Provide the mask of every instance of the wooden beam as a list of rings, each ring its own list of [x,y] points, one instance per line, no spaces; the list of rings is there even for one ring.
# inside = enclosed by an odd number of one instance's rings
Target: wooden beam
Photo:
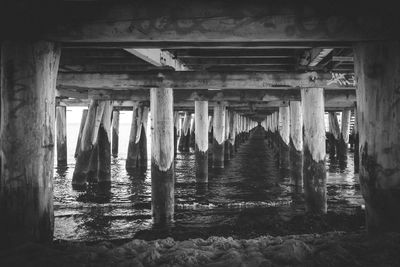
[[[354,62],[354,58],[351,56],[332,56],[332,61],[343,62]]]
[[[237,49],[238,48],[221,49],[216,48],[212,49],[184,49],[168,50],[175,54],[177,58],[182,59],[189,59],[193,58],[202,59],[210,58],[219,59],[224,59],[255,58],[259,59],[264,58],[293,58],[297,57],[299,52],[295,49],[291,48],[274,48],[270,49],[262,48],[257,48],[247,49],[243,48]]]
[[[229,65],[250,66],[265,66],[288,65],[293,65],[297,62],[295,58],[185,58],[185,63],[190,66],[193,65]]]
[[[66,42],[104,42],[173,41],[219,41],[223,42],[240,41],[329,41],[345,40],[356,41],[395,39],[399,37],[399,32],[392,26],[400,24],[395,12],[396,8],[390,5],[381,5],[377,2],[361,4],[357,2],[340,1],[333,6],[330,1],[309,1],[303,4],[293,0],[287,1],[241,1],[229,2],[220,0],[211,2],[196,0],[191,1],[173,0],[161,2],[153,0],[136,2],[87,2],[76,1],[70,2],[58,2],[50,7],[44,6],[32,13],[29,9],[24,11],[32,16],[27,16],[30,20],[19,21],[22,11],[16,5],[15,10],[5,10],[8,20],[8,25],[15,25],[12,30],[5,31],[9,35],[21,34],[29,26],[28,30],[38,33],[50,40]],[[50,25],[44,29],[38,26]]]
[[[258,113],[265,111],[269,112],[272,110],[277,110],[281,106],[287,106],[290,102],[286,100],[273,100],[266,102],[237,102],[223,101],[227,106],[228,109],[245,112],[246,111],[252,111]],[[346,109],[355,107],[355,102],[351,100],[344,100],[339,102],[330,100],[325,98],[325,111],[341,111]],[[174,101],[174,110],[181,111],[187,111],[194,112],[194,105],[195,101],[190,100],[186,101],[182,100],[180,101]],[[118,101],[114,101],[112,102],[114,109],[119,110],[132,110],[132,106],[138,101],[126,100],[120,100]],[[82,106],[87,107],[91,101],[88,99],[80,100],[74,99],[64,99],[60,102],[64,105],[69,106]],[[212,109],[216,103],[222,102],[220,101],[209,101],[209,108]]]
[[[223,72],[219,73],[215,72],[173,72],[175,73],[153,74],[103,74],[97,73],[93,74],[63,73],[58,74],[57,87],[59,89],[95,88],[100,89],[134,89],[153,88],[161,86],[169,88],[180,89],[279,89],[318,87],[329,89],[354,89],[355,83],[354,78],[350,81],[343,82],[344,76],[313,72],[303,73],[251,73],[235,72],[229,73]]]
[[[75,64],[71,65],[61,65],[59,71],[65,73],[73,73],[77,72],[82,73],[116,73],[114,74],[123,73],[132,73],[132,74],[136,73],[160,71],[166,71],[171,69],[168,67],[157,67],[150,65],[126,65],[122,64],[118,65],[110,65],[96,64],[98,65],[90,64]]]
[[[183,71],[190,70],[186,67],[184,63],[174,57],[170,52],[161,50],[162,49],[155,48],[141,49],[129,48],[131,49],[126,49],[124,50],[128,52],[149,63],[152,65],[159,67],[168,66],[173,68],[174,70],[179,71]]]
[[[203,100],[212,101],[248,102],[259,102],[283,100],[285,101],[300,100],[300,89],[294,89],[285,90],[279,89],[270,89],[268,90],[186,90],[174,90],[174,102]],[[86,99],[109,100],[149,101],[149,89],[129,90],[111,90],[81,89],[73,92],[69,89],[57,89],[57,96],[62,99],[65,98]],[[325,101],[338,102],[356,102],[356,91],[352,89],[345,90],[341,89],[339,90],[326,90],[324,94],[325,98]]]
[[[74,42],[62,43],[63,49],[105,49],[128,48],[161,48],[174,51],[180,49],[202,49],[200,50],[209,49],[213,49],[222,51],[226,49],[237,49],[244,50],[245,53],[255,49],[311,49],[312,47],[345,48],[352,48],[353,42],[349,41],[312,41],[312,42],[304,40],[294,41],[286,42],[288,41],[276,41],[272,40],[256,41],[233,41],[229,42],[213,41],[184,41],[186,42],[178,41],[170,41],[161,40],[157,41],[143,41],[119,42],[115,41],[103,42]]]

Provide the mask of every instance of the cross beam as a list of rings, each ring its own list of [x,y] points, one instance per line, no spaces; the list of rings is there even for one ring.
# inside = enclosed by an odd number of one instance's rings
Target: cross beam
[[[59,73],[57,81],[57,88],[62,89],[74,89],[79,88],[94,89],[114,89],[118,90],[127,89],[138,89],[160,87],[168,87],[176,89],[273,89],[310,88],[321,87],[327,89],[355,89],[354,78],[349,77],[351,81],[343,81],[345,75],[334,75],[327,73],[319,73],[315,72],[303,73],[266,73],[260,72],[254,73],[232,72],[191,72],[176,72],[153,74],[99,74]]]

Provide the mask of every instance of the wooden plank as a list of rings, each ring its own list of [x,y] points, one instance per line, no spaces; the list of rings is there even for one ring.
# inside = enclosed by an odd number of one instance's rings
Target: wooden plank
[[[354,74],[350,80],[343,74],[332,75],[334,74],[313,72],[303,73],[264,73],[260,72],[256,73],[230,72],[198,72],[191,71],[187,72],[180,72],[152,74],[102,74],[98,73],[90,74],[68,73],[62,73],[58,74],[57,89],[74,89],[81,88],[114,89],[118,90],[125,89],[137,89],[161,87],[180,89],[283,89],[296,88],[300,87],[305,88],[320,87],[326,89],[353,89],[355,85]]]
[[[351,56],[332,56],[332,61],[343,62],[354,62],[354,58]]]
[[[63,43],[61,47],[69,49],[105,49],[128,48],[162,48],[170,50],[187,49],[213,49],[221,51],[227,49],[239,49],[248,52],[254,49],[311,49],[312,47],[347,48],[352,48],[353,42],[347,41],[312,41],[312,42],[303,40],[287,42],[283,41],[276,41],[272,40],[258,41],[252,40],[251,42],[247,41],[233,41],[229,42],[211,41],[184,41],[186,42],[178,41],[172,41],[158,40],[160,41],[120,42],[115,41],[109,42],[77,42]]]
[[[233,65],[248,66],[246,65],[255,66],[263,66],[286,65],[294,65],[297,61],[294,57],[288,58],[232,58],[185,58],[185,62],[188,66],[195,65]]]
[[[162,49],[154,48],[141,49],[129,48],[131,49],[126,49],[124,50],[128,52],[149,63],[155,66],[159,67],[168,66],[173,68],[174,70],[179,71],[184,71],[189,70],[189,68],[185,66],[185,64],[179,60],[173,57],[173,56],[170,52],[161,50]]]

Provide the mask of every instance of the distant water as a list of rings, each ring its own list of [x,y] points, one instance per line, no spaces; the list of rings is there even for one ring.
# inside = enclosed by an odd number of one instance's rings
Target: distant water
[[[343,224],[350,229],[363,227],[363,201],[358,183],[358,176],[354,175],[353,154],[349,153],[347,168],[341,170],[336,162],[328,160],[327,164],[328,174],[328,216],[323,218],[311,218],[305,214],[303,197],[295,192],[287,177],[279,177],[279,171],[275,165],[274,155],[265,147],[263,138],[258,137],[242,145],[225,169],[217,172],[210,170],[208,187],[200,187],[195,183],[194,152],[178,154],[175,161],[176,181],[176,210],[174,223],[167,232],[153,228],[151,217],[151,176],[149,168],[146,172],[128,175],[125,169],[125,165],[130,127],[129,124],[120,124],[119,157],[112,160],[112,186],[110,192],[100,192],[95,189],[90,189],[85,192],[72,191],[71,183],[75,160],[74,155],[79,124],[68,124],[68,167],[66,171],[58,171],[55,165],[54,192],[55,226],[55,239],[90,241],[107,239],[144,238],[158,238],[168,234],[177,235],[182,238],[189,237],[216,235],[227,235],[250,236],[264,233],[273,235],[330,230],[340,230]],[[150,153],[150,137],[148,136]]]

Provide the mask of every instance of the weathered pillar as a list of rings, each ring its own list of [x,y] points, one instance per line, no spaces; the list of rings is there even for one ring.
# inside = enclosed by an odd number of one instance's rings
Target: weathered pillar
[[[43,242],[52,241],[54,221],[53,212],[53,182],[55,131],[55,88],[60,52],[59,47],[52,42],[8,41],[1,41],[1,116],[0,149],[1,160],[0,193],[0,243],[7,245],[28,241]]]
[[[302,105],[300,101],[290,101],[290,161],[291,181],[295,188],[295,192],[301,192],[303,187],[303,120]]]
[[[80,150],[81,138],[82,138],[83,130],[85,125],[88,112],[88,109],[84,109],[82,112],[81,122],[80,124],[79,133],[78,135],[76,147],[74,156],[75,158],[76,159]]]
[[[100,185],[106,186],[110,186],[111,184],[111,128],[112,106],[111,101],[104,101],[104,109],[102,119],[99,127],[98,140],[98,157],[99,161],[98,168],[98,181]]]
[[[66,117],[66,106],[57,106],[56,108],[56,112],[57,134],[57,163],[58,167],[65,167],[67,164],[67,138]]]
[[[191,118],[191,114],[187,112],[185,112],[184,118],[182,126],[181,135],[179,143],[179,150],[183,152],[189,152],[190,142],[190,128]]]
[[[224,145],[224,159],[226,162],[230,160],[230,154],[231,156],[230,147],[230,143],[229,139],[230,127],[229,129],[230,123],[230,113],[227,109],[225,115],[225,135],[224,140],[225,138]]]
[[[98,135],[99,129],[103,114],[104,108],[104,102],[99,102],[95,100],[91,100],[87,114],[85,124],[83,130],[78,153],[77,154],[76,162],[72,180],[72,185],[74,189],[82,189],[86,187],[88,181],[97,181],[98,155]]]
[[[279,145],[279,152],[280,168],[282,175],[287,175],[289,170],[289,152],[290,130],[290,113],[289,106],[283,106],[279,107],[279,123],[280,127],[279,132],[280,136]]]
[[[230,112],[229,119],[229,144],[230,158],[232,158],[234,153],[234,150],[236,130],[235,116],[234,112]]]
[[[174,114],[174,156],[176,157],[177,153],[178,143],[177,145],[180,129],[179,130],[180,121],[180,116],[178,111],[175,111]]]
[[[196,173],[196,181],[199,183],[204,183],[208,182],[208,101],[195,101],[195,126],[196,124],[195,133],[196,142],[195,149]]]
[[[279,146],[280,137],[279,130],[279,111],[277,111],[273,113],[273,130],[272,137],[273,137],[272,141],[273,151],[275,155],[274,159],[275,158],[278,169],[280,168],[279,163],[280,165]]]
[[[151,88],[150,93],[150,98],[152,122],[151,129],[152,129],[151,162],[151,174],[152,196],[152,214],[154,223],[159,224],[167,223],[173,219],[174,211],[174,182],[175,178],[174,169],[173,138],[173,88]]]
[[[347,153],[349,140],[350,120],[350,116],[351,114],[349,109],[342,111],[341,124],[341,132],[339,141],[338,146],[338,158],[342,169],[346,167],[347,163]]]
[[[97,183],[99,180],[99,173],[98,171],[100,166],[99,165],[99,131],[103,116],[106,105],[106,101],[96,101],[97,103],[95,121],[94,129],[95,129],[94,137],[92,141],[93,147],[90,157],[90,158],[87,175],[87,180],[89,183],[93,182]]]
[[[189,143],[189,147],[193,149],[194,151],[195,149],[195,115],[193,114],[191,114],[190,132]]]
[[[360,164],[359,157],[359,132],[358,119],[357,108],[354,113],[354,128],[353,126],[354,132],[354,173],[359,173],[359,162]]]
[[[399,103],[400,73],[400,41],[384,41],[371,43],[363,43],[355,45],[355,71],[358,82],[357,99],[360,152],[361,159],[360,164],[359,177],[362,193],[365,200],[367,229],[369,233],[390,232],[400,232],[400,173],[399,169],[400,163],[399,151],[400,145],[400,107]]]
[[[142,119],[141,117],[142,125],[142,129],[141,133],[139,137],[139,166],[143,169],[147,169],[148,165],[148,161],[147,140],[147,132],[148,126],[147,128],[148,123],[149,113],[150,112],[149,107],[145,106],[143,107],[142,108]]]
[[[119,139],[119,116],[120,112],[118,110],[114,110],[112,114],[112,156],[114,157],[118,157]]]
[[[128,148],[128,152],[126,162],[126,171],[131,172],[137,169],[143,170],[147,168],[147,145],[146,128],[148,113],[148,108],[140,105],[136,103],[133,107],[132,119],[130,135]]]
[[[220,103],[216,103],[214,107],[213,124],[213,168],[224,168],[224,147],[225,127],[225,108],[224,104]]]
[[[323,88],[308,88],[301,90],[303,109],[304,137],[304,163],[303,170],[304,188],[306,207],[307,211],[315,213],[327,213],[326,180],[325,157],[325,134],[324,111],[324,101]]]
[[[329,123],[329,129],[330,133],[328,135],[329,148],[329,152],[331,159],[337,156],[338,155],[338,151],[340,135],[340,131],[339,124],[337,118],[337,116],[335,112],[330,112],[328,113]]]

